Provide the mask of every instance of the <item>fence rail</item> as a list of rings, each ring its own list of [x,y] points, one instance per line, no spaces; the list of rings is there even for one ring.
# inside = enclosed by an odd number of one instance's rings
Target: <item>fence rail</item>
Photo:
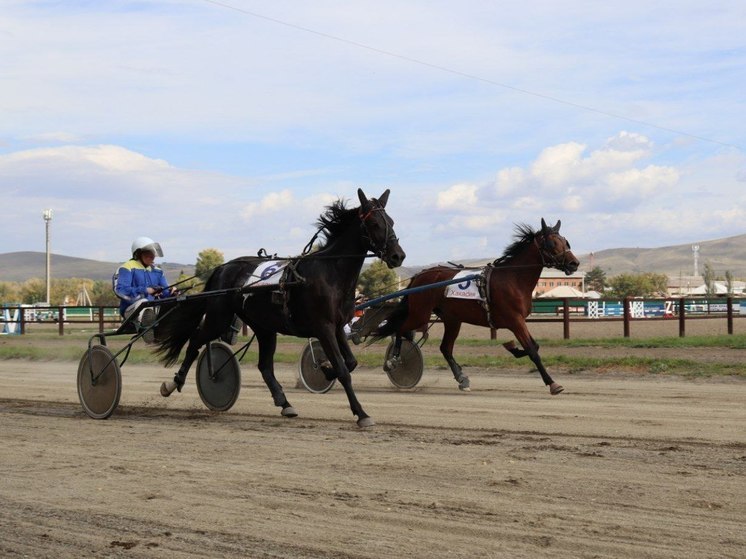
[[[0,316],[0,333],[25,335],[29,324],[57,324],[59,335],[64,335],[66,325],[97,324],[99,332],[103,332],[106,326],[116,327],[122,322],[118,307],[110,306],[78,306],[2,305]]]
[[[679,298],[578,299],[574,298],[543,298],[534,300],[527,322],[562,323],[564,339],[570,339],[572,323],[591,324],[595,322],[622,322],[624,337],[630,337],[633,323],[638,322],[648,322],[662,320],[678,320],[679,337],[685,337],[687,322],[693,320],[726,320],[728,334],[734,334],[734,325],[737,320],[746,318],[746,298],[726,297],[696,298],[683,297]],[[0,315],[0,334],[27,334],[28,324],[57,324],[59,335],[64,335],[66,327],[88,324],[97,324],[99,332],[105,331],[106,327],[115,328],[122,322],[117,306],[52,306],[2,305]],[[493,330],[490,337],[495,338],[496,334]]]

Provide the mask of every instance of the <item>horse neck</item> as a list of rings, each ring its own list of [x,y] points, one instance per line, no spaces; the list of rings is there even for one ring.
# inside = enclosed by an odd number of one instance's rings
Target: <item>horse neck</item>
[[[367,243],[363,240],[359,221],[355,221],[344,233],[328,241],[324,249],[317,254],[324,257],[323,261],[329,263],[328,269],[333,271],[334,279],[349,283],[354,289],[367,253]]]
[[[494,270],[501,270],[510,275],[515,277],[520,288],[531,293],[537,284],[544,266],[542,258],[538,248],[535,243],[531,242],[524,250],[512,258],[502,266],[497,266]]]

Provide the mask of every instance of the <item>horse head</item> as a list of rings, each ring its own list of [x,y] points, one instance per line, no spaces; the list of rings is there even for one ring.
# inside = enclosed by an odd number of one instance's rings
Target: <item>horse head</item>
[[[561,223],[560,219],[553,227],[548,226],[542,217],[541,224],[541,230],[536,236],[536,243],[539,249],[544,266],[558,269],[565,272],[566,276],[573,273],[579,268],[579,261],[571,251],[570,243],[563,236],[559,234]]]
[[[374,198],[368,199],[362,190],[358,188],[358,196],[361,204],[359,214],[363,230],[363,235],[369,244],[368,249],[375,254],[391,268],[401,266],[406,255],[400,246],[393,227],[394,223],[393,219],[386,213],[385,208],[390,192],[388,188],[378,199]]]

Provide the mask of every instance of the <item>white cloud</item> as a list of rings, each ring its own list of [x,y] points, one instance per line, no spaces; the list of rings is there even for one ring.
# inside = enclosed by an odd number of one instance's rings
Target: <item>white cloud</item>
[[[533,211],[542,209],[543,205],[540,199],[534,196],[523,196],[516,198],[510,202],[511,208],[527,211]]]
[[[527,174],[521,167],[512,167],[499,170],[496,177],[495,188],[496,194],[499,196],[507,196],[519,189],[527,182]]]
[[[501,222],[501,218],[499,215],[487,214],[485,215],[473,215],[460,218],[457,222],[459,226],[462,226],[469,230],[481,232],[487,231],[492,227]]]
[[[624,199],[629,204],[643,203],[644,198],[654,193],[668,192],[679,181],[679,173],[670,166],[650,165],[640,166],[652,156],[652,144],[648,138],[640,134],[623,131],[607,140],[603,146],[589,151],[588,146],[577,142],[570,142],[544,148],[535,159],[524,167],[510,167],[497,171],[493,192],[514,207],[539,210],[556,206],[568,211],[578,211],[614,200]]]
[[[578,212],[584,208],[584,201],[582,197],[577,195],[571,195],[566,197],[562,200],[561,205],[562,209],[571,212]]]
[[[462,183],[451,186],[447,190],[437,193],[436,207],[441,210],[451,211],[455,211],[473,208],[478,203],[477,194],[477,186],[475,185]]]
[[[567,185],[572,180],[582,177],[583,172],[581,155],[586,149],[585,145],[574,142],[564,144],[545,148],[531,166],[529,172],[530,176],[541,184],[545,188],[553,188]]]
[[[652,194],[663,195],[675,194],[673,190],[679,179],[679,174],[674,168],[650,165],[642,169],[633,168],[622,172],[609,174],[606,180],[609,187],[609,194],[611,199],[630,198],[636,200],[643,201]]]
[[[94,172],[98,171],[123,174],[144,172],[149,173],[167,170],[171,167],[164,161],[159,159],[153,159],[119,146],[107,145],[97,146],[65,146],[50,148],[38,148],[20,151],[0,156],[0,169],[10,174],[31,172],[40,168],[73,168],[81,172]]]
[[[255,11],[289,26],[206,2],[122,2],[111,3],[28,2],[12,2],[3,10],[0,92],[0,192],[13,203],[0,250],[39,249],[39,213],[43,207],[55,208],[55,248],[65,254],[118,254],[144,222],[168,245],[169,258],[191,259],[202,247],[216,247],[228,256],[255,252],[258,246],[288,254],[301,249],[323,207],[339,195],[354,203],[357,184],[372,196],[392,186],[390,209],[411,262],[427,262],[472,247],[477,238],[490,241],[485,250],[498,250],[510,239],[512,223],[562,218],[569,232],[594,248],[676,240],[690,230],[724,236],[744,230],[738,214],[746,206],[744,153],[695,136],[745,146],[742,91],[746,88],[742,27],[746,4],[716,0],[705,9],[687,0],[675,10],[638,0],[586,10],[579,3],[526,3],[507,11],[485,10],[483,1],[466,0],[456,11],[446,3],[360,0],[341,11],[335,3],[259,2]],[[362,49],[345,38],[379,50]],[[652,216],[668,218],[666,228]]]
[[[291,207],[296,203],[292,192],[286,189],[279,192],[272,192],[263,197],[260,201],[248,204],[241,210],[241,216],[244,220],[248,221],[258,216],[267,216],[267,214],[274,214]]]
[[[650,139],[640,134],[626,131],[621,131],[619,134],[608,139],[606,144],[608,149],[618,152],[650,152],[653,146]]]

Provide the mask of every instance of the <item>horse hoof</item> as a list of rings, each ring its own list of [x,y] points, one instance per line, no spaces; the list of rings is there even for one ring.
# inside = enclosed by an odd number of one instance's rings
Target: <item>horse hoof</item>
[[[292,418],[297,417],[298,415],[297,411],[291,406],[282,409],[281,414],[281,415],[285,417]]]
[[[366,428],[374,426],[375,424],[374,420],[370,417],[363,417],[365,418],[360,418],[357,422],[358,427],[362,428]]]
[[[470,392],[471,390],[469,386],[459,386],[459,390],[463,392]]]
[[[557,383],[552,383],[550,386],[550,393],[551,395],[555,395],[560,394],[564,390],[563,386],[562,386]]]
[[[470,390],[470,382],[469,378],[465,377],[463,377],[459,382],[459,390],[467,392],[471,391]]]
[[[162,383],[160,389],[160,394],[164,397],[168,397],[176,390],[177,386],[174,381],[168,381]]]

